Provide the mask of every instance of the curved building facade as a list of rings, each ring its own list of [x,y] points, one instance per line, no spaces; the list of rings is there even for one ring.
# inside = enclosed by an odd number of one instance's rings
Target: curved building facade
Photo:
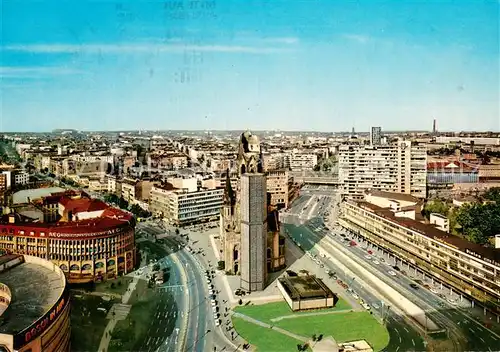
[[[3,322],[0,326],[0,351],[39,352],[70,352],[70,311],[69,292],[65,275],[57,265],[37,257],[16,255],[5,255],[0,257],[0,318]]]
[[[28,210],[19,210],[15,213],[9,214],[0,224],[0,249],[7,253],[25,254],[34,256],[48,260],[55,264],[64,272],[70,283],[81,283],[104,280],[125,274],[133,270],[136,260],[136,251],[134,235],[135,221],[132,215],[123,211],[109,206],[103,202],[80,195],[76,195],[65,193],[46,197],[37,202],[29,204]]]

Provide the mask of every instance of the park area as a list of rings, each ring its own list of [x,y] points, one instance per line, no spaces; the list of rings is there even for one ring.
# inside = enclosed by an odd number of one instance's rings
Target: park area
[[[354,312],[346,301],[340,300],[335,308],[300,312],[292,312],[286,302],[277,302],[260,305],[237,306],[233,318],[233,325],[239,334],[259,351],[295,351],[306,342],[312,340],[313,335],[327,337],[332,336],[338,343],[360,340],[365,340],[373,347],[374,351],[381,351],[389,343],[389,335],[386,329],[366,311]]]

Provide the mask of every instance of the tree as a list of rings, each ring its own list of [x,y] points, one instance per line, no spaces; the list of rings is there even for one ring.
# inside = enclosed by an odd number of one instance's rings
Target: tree
[[[500,187],[492,187],[485,192],[483,196],[486,200],[492,201],[500,205]]]
[[[430,214],[435,213],[445,216],[448,216],[450,209],[450,205],[440,200],[434,200],[426,203],[422,212],[424,216],[428,219],[430,218]]]
[[[467,204],[459,208],[456,214],[456,221],[460,228],[461,234],[467,237],[472,242],[479,244],[486,244],[492,236],[500,233],[500,203],[492,202],[481,204],[482,203]],[[494,197],[495,193],[493,193],[487,197]]]

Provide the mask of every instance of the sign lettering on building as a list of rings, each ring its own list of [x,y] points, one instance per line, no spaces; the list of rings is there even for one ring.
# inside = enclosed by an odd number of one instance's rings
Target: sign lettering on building
[[[54,307],[41,318],[28,328],[24,330],[19,334],[14,336],[14,347],[16,350],[27,344],[44,333],[53,323],[57,319],[64,309],[68,303],[69,299],[68,291],[66,290],[60,298]]]

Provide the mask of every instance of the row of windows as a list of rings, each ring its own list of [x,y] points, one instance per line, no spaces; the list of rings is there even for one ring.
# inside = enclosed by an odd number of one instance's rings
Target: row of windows
[[[495,271],[493,267],[470,258],[461,252],[453,250],[420,235],[415,234],[410,230],[407,229],[403,230],[394,224],[386,222],[380,223],[373,214],[358,210],[352,207],[346,211],[346,216],[352,221],[357,223],[359,218],[366,217],[365,221],[360,226],[386,239],[395,244],[399,247],[418,255],[428,261],[436,260],[446,266],[455,261],[458,263],[454,268],[456,272],[468,277],[475,277],[475,281],[479,282],[485,286],[492,288],[499,293],[500,273],[495,279]],[[445,260],[439,260],[440,257]],[[390,233],[390,237],[386,236]]]

